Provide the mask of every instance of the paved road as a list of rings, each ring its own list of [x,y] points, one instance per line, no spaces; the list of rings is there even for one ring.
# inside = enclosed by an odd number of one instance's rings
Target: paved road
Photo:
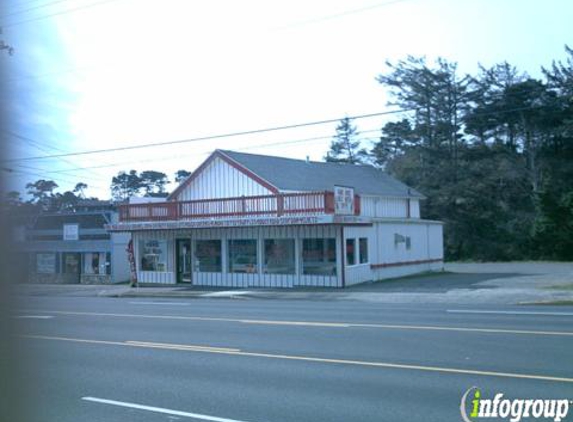
[[[461,421],[459,409],[462,394],[473,385],[481,387],[484,398],[499,392],[513,398],[573,398],[573,307],[458,306],[435,304],[389,304],[335,301],[273,301],[189,299],[48,297],[29,297],[13,312],[20,336],[15,344],[24,367],[21,374],[28,382],[21,396],[27,407],[21,410],[22,421],[140,421],[207,420],[223,422],[445,421]],[[567,420],[573,420],[573,410]]]

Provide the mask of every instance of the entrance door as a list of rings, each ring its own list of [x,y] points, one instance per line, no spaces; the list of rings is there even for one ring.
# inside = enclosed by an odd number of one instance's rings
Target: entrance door
[[[65,283],[80,283],[81,256],[80,253],[62,253],[62,268],[63,278]]]
[[[182,283],[192,283],[191,274],[191,239],[179,239],[176,241],[177,249],[177,282]]]

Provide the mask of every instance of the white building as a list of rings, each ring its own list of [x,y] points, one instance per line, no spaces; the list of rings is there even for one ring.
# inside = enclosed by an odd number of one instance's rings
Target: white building
[[[197,285],[239,287],[278,287],[311,286],[342,287],[358,283],[443,268],[443,245],[442,222],[420,219],[419,202],[425,197],[374,167],[332,163],[314,162],[217,150],[163,202],[124,205],[120,207],[119,223],[107,225],[110,231],[132,232],[138,281],[142,283],[190,283]]]

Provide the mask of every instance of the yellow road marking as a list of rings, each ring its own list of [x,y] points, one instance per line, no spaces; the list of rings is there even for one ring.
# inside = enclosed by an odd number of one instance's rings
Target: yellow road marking
[[[498,334],[535,335],[548,336],[562,336],[573,337],[573,332],[559,331],[550,331],[507,329],[456,327],[448,326],[431,326],[359,323],[331,322],[309,321],[256,320],[252,319],[210,317],[188,316],[132,314],[84,312],[47,310],[36,311],[34,312],[51,313],[65,315],[100,316],[109,317],[118,317],[173,320],[178,320],[226,322],[230,322],[248,324],[255,324],[293,326],[326,327],[335,328],[371,328],[384,329],[442,331]]]
[[[218,354],[288,360],[333,364],[353,365],[357,366],[424,371],[429,372],[497,377],[547,381],[569,383],[573,383],[573,378],[559,377],[540,375],[478,370],[419,365],[399,364],[395,363],[341,359],[334,359],[294,355],[247,352],[236,349],[205,346],[185,345],[166,343],[140,342],[138,341],[110,341],[48,336],[37,335],[22,335],[19,337],[37,339],[63,341],[135,347],[141,347],[204,353],[214,353]]]

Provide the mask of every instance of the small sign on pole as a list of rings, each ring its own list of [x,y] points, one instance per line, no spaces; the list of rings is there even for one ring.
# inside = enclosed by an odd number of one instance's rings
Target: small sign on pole
[[[334,202],[335,214],[344,215],[353,215],[355,211],[354,206],[354,189],[351,187],[338,186],[334,186]]]

